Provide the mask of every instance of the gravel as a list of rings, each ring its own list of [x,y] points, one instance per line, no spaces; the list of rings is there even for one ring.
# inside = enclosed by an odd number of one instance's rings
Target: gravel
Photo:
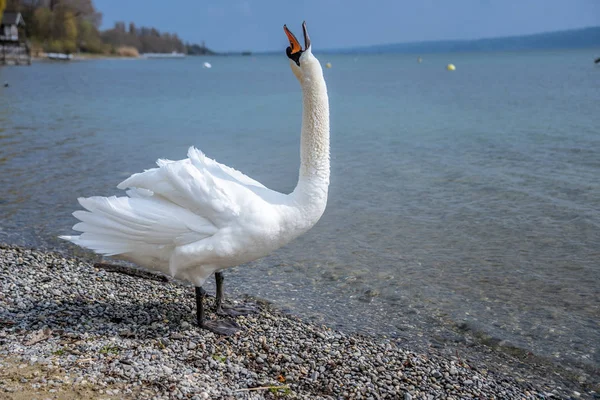
[[[230,337],[222,337],[196,327],[193,288],[161,276],[92,265],[86,260],[54,253],[0,245],[0,398],[82,398],[191,399],[273,399],[277,398],[304,399],[507,399],[594,398],[597,394],[558,387],[541,378],[513,376],[456,356],[412,352],[390,339],[349,334],[305,322],[296,317],[284,314],[261,301],[259,314],[235,319],[244,330]],[[208,298],[208,309],[213,309],[213,298]]]

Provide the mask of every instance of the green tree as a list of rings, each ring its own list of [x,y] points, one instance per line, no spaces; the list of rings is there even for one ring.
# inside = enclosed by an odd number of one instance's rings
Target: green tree
[[[70,11],[66,11],[64,17],[64,39],[63,37],[65,51],[71,53],[76,52],[77,48],[77,40],[78,36],[77,23],[74,13]]]
[[[77,25],[77,20],[73,11],[72,11],[65,5],[60,4],[56,6],[52,12],[53,17],[51,34],[50,35],[50,42],[53,50],[62,47],[63,51],[70,53],[77,51],[77,40],[78,36]]]
[[[116,22],[115,23],[114,30],[120,32],[120,33],[124,33],[126,32],[125,23],[126,22],[118,21]]]
[[[78,19],[78,46],[81,51],[95,53],[100,53],[104,51],[104,46],[100,38],[99,33],[93,23],[88,20],[84,20]]]
[[[0,0],[0,22],[2,19],[4,10],[6,7],[6,0]]]
[[[53,15],[49,8],[42,7],[35,10],[32,23],[31,34],[34,37],[42,41],[50,37],[52,29]]]

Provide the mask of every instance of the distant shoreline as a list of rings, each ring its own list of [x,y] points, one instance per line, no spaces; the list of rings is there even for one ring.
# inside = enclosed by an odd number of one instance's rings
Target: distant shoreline
[[[135,60],[158,59],[169,59],[169,53],[165,53],[166,57],[146,57],[142,54],[138,56],[125,56],[109,54],[83,53],[74,53],[72,59],[63,61],[61,60],[55,60],[48,58],[47,54],[43,52],[43,55],[32,55],[32,61],[39,62],[46,62],[44,61],[53,62],[78,61],[105,60]],[[185,54],[185,57],[173,57],[176,58],[189,58],[212,57],[235,56],[242,56],[242,54],[207,54],[205,55]]]
[[[73,55],[73,59],[64,61],[60,60],[55,60],[48,58],[47,54],[32,56],[32,61],[39,62],[46,62],[44,61],[53,62],[57,62],[57,63],[69,61],[83,61],[94,60],[117,59],[126,59],[133,60],[142,58],[144,57],[130,57],[115,55],[98,54],[88,53],[77,53]]]

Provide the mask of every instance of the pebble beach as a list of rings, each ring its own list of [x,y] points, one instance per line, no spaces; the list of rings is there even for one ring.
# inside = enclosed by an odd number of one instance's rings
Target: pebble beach
[[[580,381],[554,366],[524,367],[521,359],[474,347],[469,352],[411,351],[395,339],[340,332],[304,321],[298,316],[288,315],[257,299],[228,299],[229,303],[252,301],[260,307],[260,313],[235,319],[243,329],[232,336],[224,337],[196,328],[193,288],[164,276],[136,270],[97,264],[84,258],[11,246],[0,246],[0,399],[280,399],[505,399],[598,398],[597,386]],[[213,298],[209,296],[209,311],[213,309]]]

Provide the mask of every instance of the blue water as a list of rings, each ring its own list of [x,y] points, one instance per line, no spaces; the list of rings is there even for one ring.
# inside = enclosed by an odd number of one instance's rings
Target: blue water
[[[227,290],[263,297],[302,316],[346,329],[397,336],[409,343],[466,331],[561,362],[600,367],[600,68],[592,63],[600,51],[425,55],[420,65],[412,55],[322,55],[320,61],[333,63],[325,72],[330,94],[332,137],[332,181],[327,211],[317,226],[306,235],[267,258],[227,273]],[[11,85],[0,89],[0,242],[65,249],[55,236],[69,233],[78,196],[117,194],[116,184],[130,174],[151,167],[158,157],[181,159],[190,145],[280,191],[291,192],[297,179],[301,108],[300,89],[284,56],[211,58],[212,69],[202,69],[203,57],[183,60],[104,60],[64,63],[35,63],[30,67],[0,68],[0,81]],[[458,67],[453,73],[444,69],[449,61]]]

